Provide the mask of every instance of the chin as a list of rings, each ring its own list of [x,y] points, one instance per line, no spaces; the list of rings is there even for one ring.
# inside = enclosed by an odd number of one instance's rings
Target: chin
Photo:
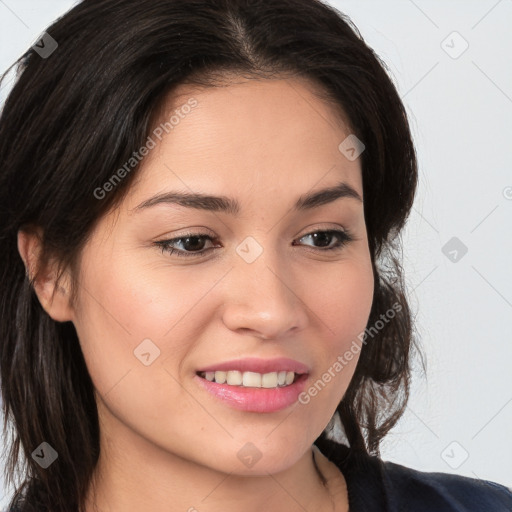
[[[303,457],[314,441],[308,442],[304,440],[304,432],[296,432],[296,435],[286,435],[285,430],[282,435],[273,439],[268,430],[262,437],[258,436],[249,441],[250,436],[246,436],[247,442],[234,441],[231,447],[222,448],[219,453],[212,452],[212,458],[210,466],[225,473],[231,473],[242,476],[250,475],[255,476],[264,476],[285,471],[299,461]]]

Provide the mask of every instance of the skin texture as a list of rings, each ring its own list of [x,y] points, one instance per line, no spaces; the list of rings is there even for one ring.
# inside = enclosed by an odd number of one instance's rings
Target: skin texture
[[[100,511],[230,511],[333,510],[328,490],[322,484],[313,463],[312,444],[328,423],[348,386],[357,362],[357,355],[307,404],[296,403],[275,413],[245,412],[232,408],[203,390],[194,380],[196,369],[240,357],[289,357],[309,365],[309,388],[348,349],[366,327],[373,295],[373,277],[362,202],[346,197],[305,212],[293,212],[292,206],[300,195],[345,181],[363,196],[360,160],[349,161],[337,147],[351,133],[334,108],[316,97],[307,81],[295,79],[239,80],[224,87],[199,89],[181,85],[167,106],[167,113],[193,97],[199,102],[145,158],[139,175],[118,209],[101,218],[81,255],[77,303],[69,304],[70,282],[65,279],[51,301],[54,284],[52,267],[46,268],[35,288],[44,309],[57,321],[73,321],[97,395],[101,434],[101,452],[94,493],[91,486],[88,512],[95,500]],[[163,204],[137,211],[134,207],[158,193],[174,190],[231,196],[242,205],[239,216]],[[183,236],[188,232],[212,235],[198,249],[217,247],[202,256],[180,257],[165,253],[153,242]],[[322,246],[336,244],[336,236],[320,244],[309,233],[330,229],[347,229],[355,237],[341,249],[328,252]],[[345,480],[334,464],[329,468],[330,490],[336,494],[337,510],[348,510]],[[37,238],[19,231],[18,247],[28,269],[37,265]],[[148,337],[161,351],[152,364],[146,367],[134,355],[135,348]],[[249,265],[235,250],[247,236],[252,236],[264,251]],[[263,456],[251,467],[245,467],[236,454],[250,441]],[[198,245],[175,241],[174,248],[192,253]]]

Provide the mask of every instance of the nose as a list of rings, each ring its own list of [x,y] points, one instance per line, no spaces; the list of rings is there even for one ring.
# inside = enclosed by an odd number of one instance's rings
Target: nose
[[[276,255],[275,251],[265,249],[255,261],[249,263],[241,257],[235,256],[234,261],[235,268],[230,272],[229,283],[225,282],[225,288],[223,312],[223,323],[232,331],[266,339],[274,339],[285,338],[291,334],[295,335],[307,326],[311,312],[306,303],[307,297],[307,276],[301,275],[299,269],[295,269],[285,262],[282,255]]]

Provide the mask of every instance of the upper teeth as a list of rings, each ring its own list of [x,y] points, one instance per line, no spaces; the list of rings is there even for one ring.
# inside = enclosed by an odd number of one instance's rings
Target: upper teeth
[[[262,374],[254,372],[226,371],[211,371],[202,373],[207,380],[222,384],[226,383],[229,385],[260,388],[274,388],[291,384],[295,378],[295,373],[291,371],[287,372],[288,371],[273,372]]]

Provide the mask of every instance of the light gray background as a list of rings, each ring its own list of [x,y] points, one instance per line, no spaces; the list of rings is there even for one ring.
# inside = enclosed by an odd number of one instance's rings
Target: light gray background
[[[428,364],[426,378],[415,377],[410,403],[403,419],[383,442],[382,458],[422,470],[450,472],[495,481],[512,487],[512,275],[510,262],[512,225],[512,69],[510,53],[512,49],[512,0],[454,0],[441,2],[432,0],[339,0],[328,2],[352,18],[366,41],[387,64],[409,113],[420,162],[420,185],[413,211],[404,235],[404,265],[412,303]],[[28,46],[33,44],[49,23],[76,3],[68,0],[0,0],[0,70],[5,70]],[[460,248],[448,246],[442,250],[453,236],[469,250],[463,257]],[[0,507],[8,501],[0,481]],[[10,87],[8,82],[0,94],[1,102]]]

